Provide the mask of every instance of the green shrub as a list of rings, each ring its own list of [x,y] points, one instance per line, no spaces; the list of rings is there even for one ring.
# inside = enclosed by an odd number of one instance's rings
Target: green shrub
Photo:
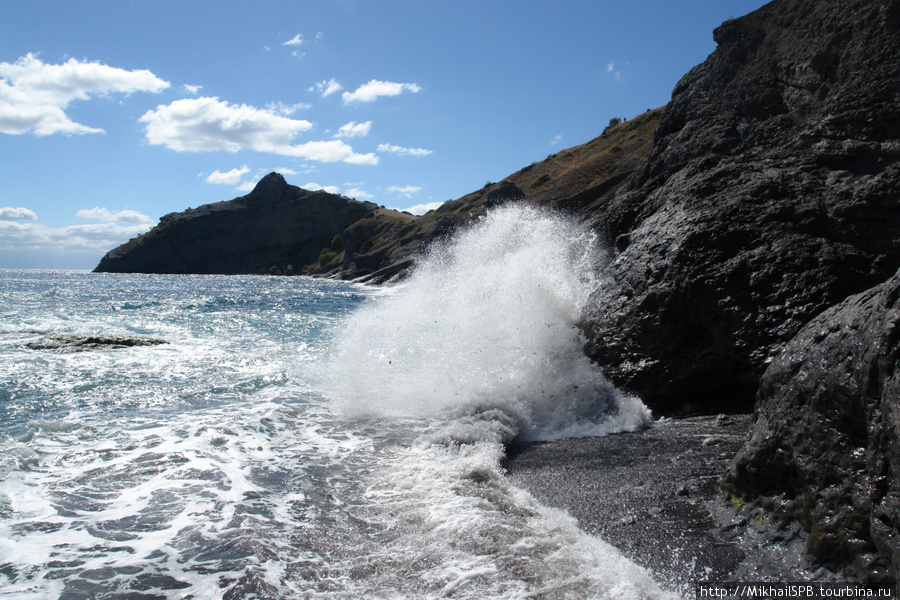
[[[323,248],[320,252],[318,257],[318,261],[319,265],[326,265],[334,259],[337,254],[329,248]]]
[[[541,186],[550,181],[551,178],[549,174],[545,173],[537,178],[531,185],[530,188],[535,188]]]

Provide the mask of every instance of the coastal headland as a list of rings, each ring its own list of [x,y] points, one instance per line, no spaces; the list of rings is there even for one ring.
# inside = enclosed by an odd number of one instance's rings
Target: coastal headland
[[[900,3],[893,0],[775,0],[751,14],[725,22],[713,32],[717,50],[680,80],[666,106],[611,125],[590,143],[559,152],[420,217],[329,194],[299,190],[276,173],[266,176],[248,196],[164,217],[156,228],[107,254],[96,271],[307,274],[383,283],[403,277],[427,247],[502,203],[517,200],[569,214],[598,233],[609,245],[603,285],[596,290],[580,323],[587,353],[616,385],[641,397],[659,415],[747,413],[746,434],[703,432],[697,456],[705,456],[702,474],[675,465],[688,449],[678,425],[665,424],[627,439],[559,442],[511,454],[511,475],[531,489],[561,490],[544,500],[568,507],[587,529],[609,537],[655,566],[667,528],[642,533],[641,519],[673,516],[674,530],[702,538],[715,527],[715,505],[743,510],[771,526],[771,540],[799,550],[805,566],[860,580],[895,579],[900,570],[900,334],[900,118]],[[611,492],[603,479],[615,473],[596,466],[611,449],[659,443],[662,458],[634,488],[634,523],[623,523],[607,500],[594,503],[592,494]],[[696,559],[726,577],[741,573],[737,554],[717,551],[699,544]],[[585,485],[576,492],[575,482],[545,483],[576,467]],[[692,495],[710,500],[704,505],[683,503]]]

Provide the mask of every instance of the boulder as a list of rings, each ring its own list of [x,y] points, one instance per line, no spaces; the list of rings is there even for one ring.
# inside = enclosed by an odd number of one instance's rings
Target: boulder
[[[725,493],[762,504],[780,518],[796,520],[808,531],[807,553],[817,561],[850,566],[851,573],[864,578],[883,578],[889,565],[894,574],[900,573],[900,354],[900,272],[885,283],[851,297],[821,314],[801,330],[765,371],[759,391],[755,421],[750,438],[737,455],[724,481]]]

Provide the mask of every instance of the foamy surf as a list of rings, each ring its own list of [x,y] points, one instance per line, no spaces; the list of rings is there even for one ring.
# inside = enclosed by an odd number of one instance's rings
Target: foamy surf
[[[671,598],[650,576],[601,540],[584,534],[569,516],[541,505],[506,479],[500,461],[508,440],[608,432],[641,425],[647,414],[640,403],[616,392],[582,355],[575,323],[582,300],[571,302],[595,283],[591,269],[566,270],[592,261],[596,242],[560,221],[529,209],[508,209],[484,220],[485,233],[521,241],[470,253],[451,244],[433,255],[405,286],[385,292],[305,278],[135,276],[0,271],[0,295],[9,309],[0,329],[0,598],[184,599],[327,598]],[[30,338],[57,332],[136,333],[166,339],[167,345],[73,353],[29,349]],[[478,273],[485,285],[483,294],[461,274],[494,259],[510,268]]]
[[[353,516],[375,527],[379,550],[365,561],[366,572],[407,574],[400,580],[388,576],[377,588],[395,586],[399,597],[508,598],[671,598],[648,573],[601,540],[583,533],[570,515],[540,505],[530,494],[510,484],[501,466],[506,444],[514,440],[548,440],[634,430],[648,425],[651,413],[638,399],[619,392],[585,356],[577,322],[589,294],[600,282],[595,271],[601,251],[593,234],[556,215],[521,205],[496,209],[452,239],[432,248],[404,283],[372,297],[339,326],[323,378],[325,393],[352,424],[377,429],[388,443],[375,445],[376,465],[365,478],[365,501],[352,508]]]

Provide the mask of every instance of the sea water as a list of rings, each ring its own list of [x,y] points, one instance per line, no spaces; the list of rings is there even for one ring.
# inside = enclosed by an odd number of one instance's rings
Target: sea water
[[[596,239],[564,220],[523,206],[496,210],[452,240],[434,245],[405,282],[382,288],[300,277],[126,275],[49,271],[0,271],[0,598],[34,599],[267,598],[672,598],[648,573],[601,540],[583,533],[570,516],[541,504],[506,479],[501,464],[507,442],[602,434],[644,427],[650,414],[639,400],[620,394],[584,356],[576,322],[589,291],[598,285]],[[56,341],[89,338],[165,341],[155,345],[82,349]]]

